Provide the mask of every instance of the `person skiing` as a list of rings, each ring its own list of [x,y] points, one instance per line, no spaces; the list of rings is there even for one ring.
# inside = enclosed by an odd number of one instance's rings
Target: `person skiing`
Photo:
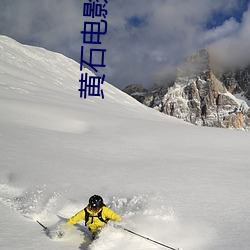
[[[104,227],[109,220],[114,221],[120,222],[122,220],[121,217],[112,210],[105,205],[101,196],[97,195],[94,195],[89,198],[89,203],[86,207],[70,218],[67,222],[67,224],[71,225],[75,224],[81,220],[85,220],[85,225],[88,227],[92,234],[92,238],[94,239],[97,235],[101,228]]]

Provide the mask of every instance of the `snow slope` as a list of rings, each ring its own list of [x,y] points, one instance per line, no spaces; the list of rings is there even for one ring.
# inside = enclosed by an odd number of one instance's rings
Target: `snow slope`
[[[103,86],[105,98],[97,97],[80,98],[78,90],[80,74],[79,64],[61,55],[39,48],[22,45],[7,37],[0,36],[0,198],[1,224],[0,249],[47,249],[134,250],[141,249],[146,250],[163,249],[157,245],[109,225],[102,232],[99,238],[92,245],[84,233],[84,224],[70,228],[63,239],[51,239],[45,235],[37,220],[52,228],[60,222],[57,215],[67,218],[79,211],[87,204],[89,196],[96,193],[102,195],[107,205],[113,209],[123,217],[122,225],[131,230],[172,247],[180,247],[186,250],[209,250],[216,249],[225,250],[250,250],[250,200],[249,132],[196,127],[143,106],[132,98],[105,82]]]

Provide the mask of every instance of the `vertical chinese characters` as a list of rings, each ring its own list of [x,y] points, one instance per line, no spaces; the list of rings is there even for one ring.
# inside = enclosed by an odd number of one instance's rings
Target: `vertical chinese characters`
[[[84,21],[84,29],[80,32],[83,36],[83,44],[92,44],[96,45],[101,44],[101,36],[107,34],[107,26],[106,17],[109,12],[105,9],[108,2],[105,0],[103,0],[103,3],[99,3],[100,0],[94,0],[96,1],[89,0],[89,3],[83,3],[83,16],[92,18],[92,19],[97,17],[104,18],[99,21],[101,22],[94,22]],[[81,79],[79,80],[80,84],[80,98],[84,97],[86,100],[87,96],[101,96],[104,100],[104,93],[100,86],[104,83],[105,75],[104,73],[102,77],[96,76],[88,76],[88,73],[81,73]],[[98,72],[97,67],[105,67],[104,61],[104,57],[106,49],[96,49],[91,48],[89,52],[89,63],[83,59],[84,51],[84,46],[81,46],[81,50],[80,71],[84,70],[83,69],[83,64],[87,65],[96,72]],[[97,62],[93,59],[97,57],[101,59]]]

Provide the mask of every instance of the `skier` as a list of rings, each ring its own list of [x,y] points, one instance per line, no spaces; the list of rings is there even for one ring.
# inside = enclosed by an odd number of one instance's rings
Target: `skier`
[[[110,208],[106,207],[101,196],[97,195],[94,195],[89,198],[89,203],[86,207],[70,218],[67,222],[67,224],[71,225],[75,224],[81,220],[85,220],[85,224],[89,229],[92,233],[92,238],[94,239],[97,235],[101,228],[105,226],[106,223],[110,220],[119,222],[121,221],[121,217],[112,210]]]

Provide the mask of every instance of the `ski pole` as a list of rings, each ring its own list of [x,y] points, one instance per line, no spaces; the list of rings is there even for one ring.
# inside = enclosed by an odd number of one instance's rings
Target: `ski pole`
[[[181,250],[178,248],[174,248],[166,245],[162,243],[156,241],[144,236],[130,230],[125,228],[121,228],[124,230],[130,233],[145,239],[152,242],[167,248],[173,250]]]
[[[43,227],[45,229],[43,230],[48,230],[48,228],[42,224],[42,223],[37,220],[37,223]]]

